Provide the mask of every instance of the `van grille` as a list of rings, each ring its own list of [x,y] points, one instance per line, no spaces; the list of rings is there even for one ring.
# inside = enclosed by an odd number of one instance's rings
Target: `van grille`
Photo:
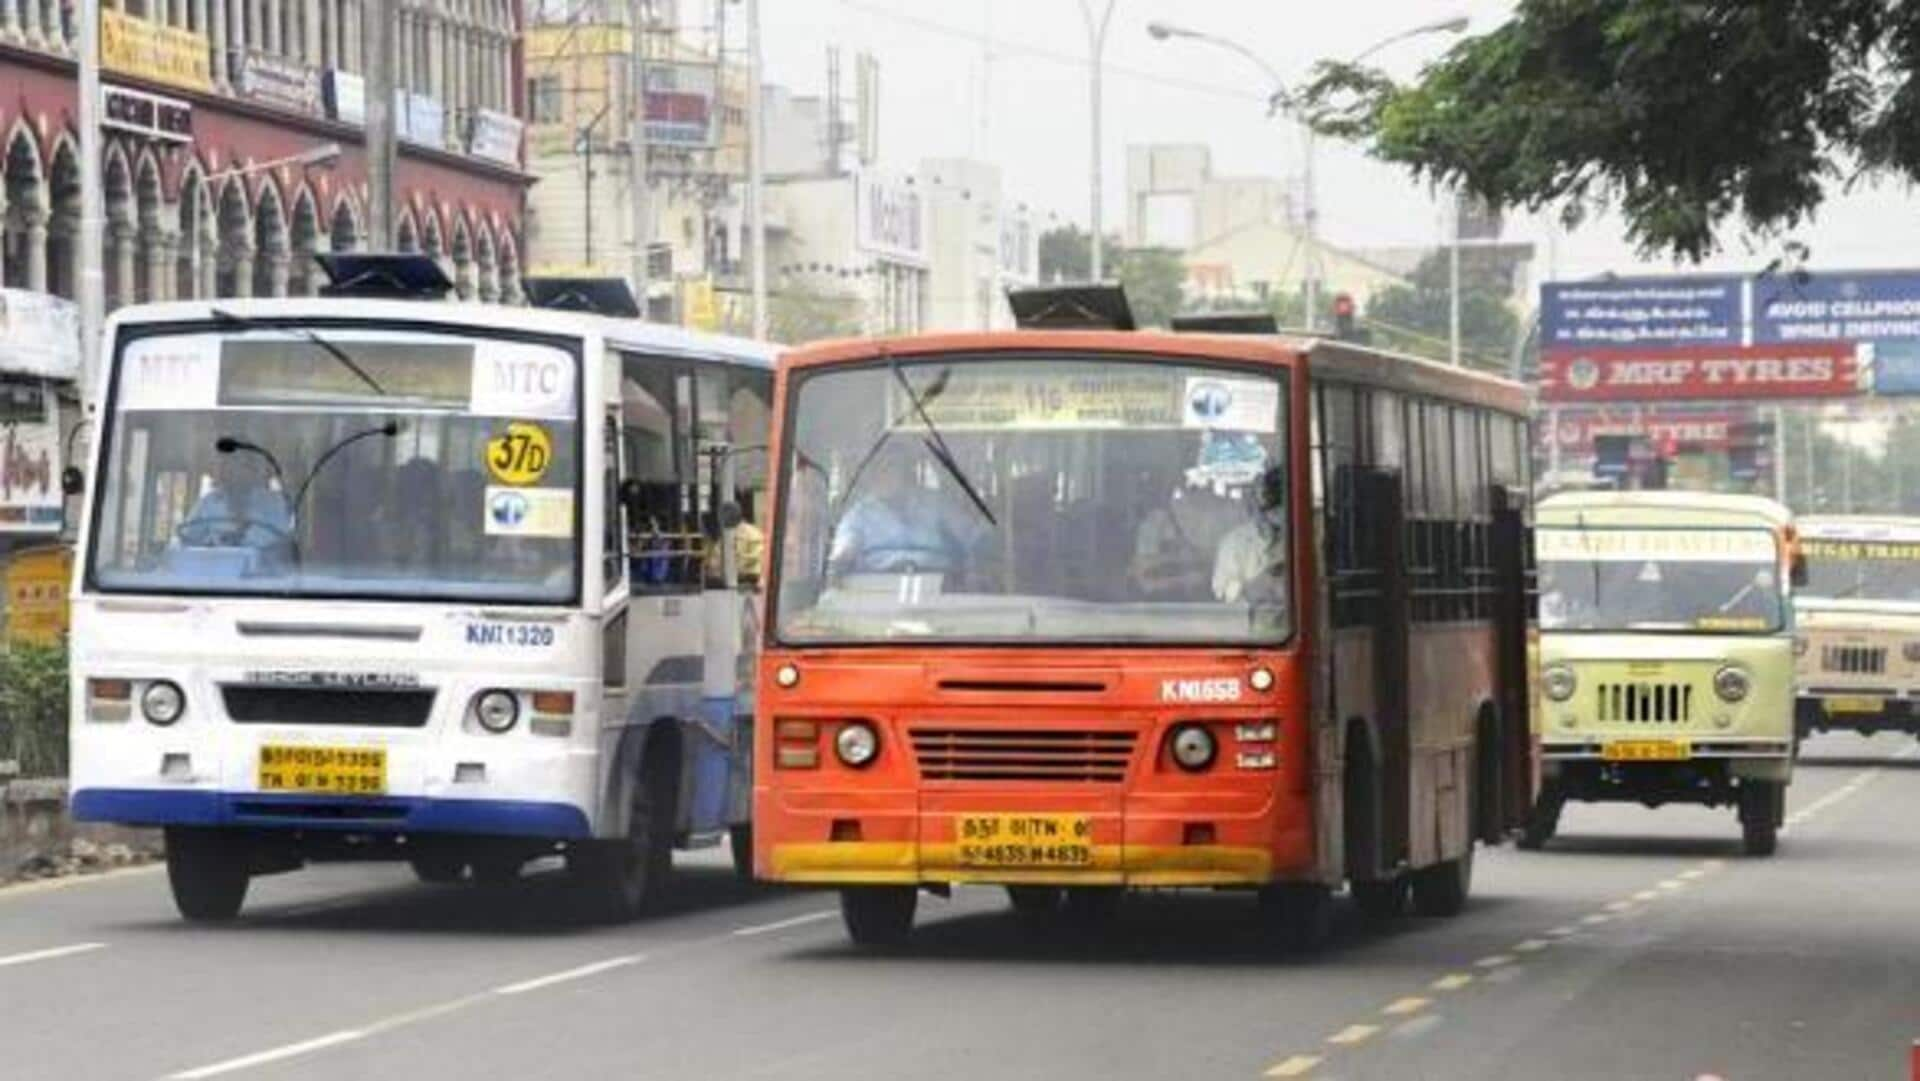
[[[1886,671],[1887,649],[1880,647],[1854,646],[1841,645],[1823,647],[1823,666],[1826,671],[1844,674],[1867,675],[1881,675]]]
[[[1124,781],[1137,739],[1135,732],[1111,730],[1044,730],[915,728],[909,734],[923,780],[989,780],[1118,783]]]
[[[429,718],[436,693],[430,690],[376,691],[246,686],[225,686],[221,689],[227,714],[235,723],[384,727],[397,728],[425,726]]]
[[[1597,689],[1599,698],[1598,719],[1601,723],[1658,724],[1685,724],[1690,721],[1695,689],[1687,684],[1629,682],[1600,684]]]

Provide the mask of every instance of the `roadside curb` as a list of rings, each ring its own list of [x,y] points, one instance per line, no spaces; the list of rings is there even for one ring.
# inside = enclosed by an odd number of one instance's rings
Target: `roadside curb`
[[[66,877],[134,865],[158,856],[162,847],[157,831],[74,823],[68,811],[68,783],[62,779],[18,779],[0,783],[0,888],[19,881]]]

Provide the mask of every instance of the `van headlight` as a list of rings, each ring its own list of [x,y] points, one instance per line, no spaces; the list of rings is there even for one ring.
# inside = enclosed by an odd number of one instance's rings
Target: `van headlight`
[[[1724,701],[1731,703],[1741,702],[1747,698],[1752,689],[1751,678],[1744,669],[1730,665],[1719,669],[1714,678],[1714,691]]]
[[[1556,702],[1564,702],[1570,700],[1576,692],[1578,687],[1577,677],[1573,669],[1565,665],[1556,665],[1546,668],[1542,674],[1542,685],[1547,697]]]

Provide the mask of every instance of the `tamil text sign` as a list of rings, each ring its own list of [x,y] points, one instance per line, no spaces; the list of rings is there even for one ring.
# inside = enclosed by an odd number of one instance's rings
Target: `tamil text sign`
[[[210,49],[208,39],[203,35],[154,22],[103,7],[100,11],[100,58],[103,69],[158,83],[199,90],[211,89]]]
[[[1543,349],[1586,349],[1739,344],[1742,336],[1742,282],[1734,276],[1549,283],[1542,286],[1541,337]]]
[[[1860,379],[1853,344],[1819,342],[1754,346],[1685,347],[1603,351],[1555,350],[1542,355],[1540,391],[1542,399],[1549,402],[1830,398],[1858,394]]]

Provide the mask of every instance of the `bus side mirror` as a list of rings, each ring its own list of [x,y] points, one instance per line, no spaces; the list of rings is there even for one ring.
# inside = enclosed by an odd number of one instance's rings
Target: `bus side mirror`
[[[69,466],[62,471],[61,478],[61,488],[64,495],[71,496],[81,495],[85,489],[85,476],[78,467]]]
[[[1808,562],[1804,554],[1795,553],[1790,560],[1790,583],[1795,589],[1804,588],[1809,584],[1810,576]]]

